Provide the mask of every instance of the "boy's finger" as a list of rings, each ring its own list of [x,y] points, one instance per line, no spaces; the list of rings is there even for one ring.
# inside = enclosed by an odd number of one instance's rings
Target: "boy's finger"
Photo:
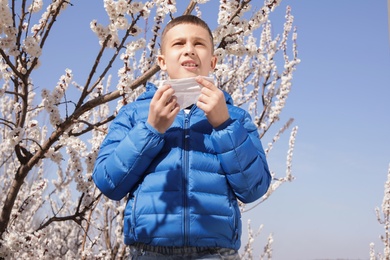
[[[175,105],[177,102],[177,97],[173,95],[172,95],[166,103],[166,106],[171,106],[171,107],[175,106]]]
[[[207,80],[201,77],[196,77],[196,81],[204,87],[205,87],[212,90],[216,88],[216,86],[214,84]]]
[[[171,102],[173,96],[175,92],[172,88],[168,88],[165,92],[164,90],[162,97],[160,99],[161,103],[166,105],[167,104],[170,102]]]
[[[156,91],[154,98],[153,96],[153,100],[154,99],[157,101],[161,102],[164,104],[168,103],[170,100],[175,91],[172,89],[170,85],[165,85],[161,87]]]
[[[169,85],[164,85],[160,87],[159,87],[155,93],[155,94],[153,98],[157,99],[158,100],[159,100],[167,89],[171,88],[171,86]]]

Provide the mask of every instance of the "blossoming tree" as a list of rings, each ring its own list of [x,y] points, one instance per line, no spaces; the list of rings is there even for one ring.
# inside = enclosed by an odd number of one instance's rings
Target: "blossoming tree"
[[[387,175],[387,179],[384,186],[384,194],[382,202],[381,208],[377,207],[375,210],[378,222],[383,226],[385,234],[380,236],[380,238],[383,243],[383,254],[375,252],[375,247],[374,243],[370,243],[370,260],[390,260],[390,164],[389,166]]]
[[[78,7],[74,0],[24,0],[0,0],[0,215],[0,259],[51,259],[55,258],[78,259],[120,259],[126,257],[126,249],[122,241],[122,215],[124,203],[110,201],[101,196],[91,180],[93,165],[101,142],[106,134],[108,125],[122,106],[132,101],[142,92],[146,81],[166,77],[153,62],[158,51],[158,35],[163,24],[179,14],[175,0],[160,0],[136,2],[131,0],[104,0],[103,4],[108,16],[108,25],[91,20],[91,30],[96,33],[101,48],[83,86],[74,82],[72,70],[68,69],[51,88],[41,89],[34,84],[33,71],[38,70],[47,41],[56,24],[61,22],[61,14]],[[293,17],[287,7],[284,26],[281,33],[273,37],[270,16],[281,0],[265,0],[263,6],[252,8],[250,0],[219,1],[218,26],[213,33],[219,61],[214,75],[219,86],[230,93],[237,105],[245,107],[252,114],[262,138],[278,120],[290,91],[293,73],[299,61],[295,43],[297,35],[293,26]],[[286,176],[275,177],[271,187],[262,200],[268,198],[282,183],[292,180],[291,162],[297,128],[293,127],[291,133],[287,161]],[[192,13],[201,16],[201,10],[210,3],[206,0],[189,0],[187,8],[179,13]],[[282,125],[266,148],[267,156],[282,133],[289,128],[293,119]],[[146,21],[154,24],[147,38],[139,36]],[[251,239],[245,247],[243,258],[252,258]],[[77,90],[78,96],[76,100],[67,98],[67,92]],[[47,172],[47,167],[54,164],[57,173]],[[270,256],[272,251],[268,245],[264,256]],[[110,75],[115,68],[116,79]]]

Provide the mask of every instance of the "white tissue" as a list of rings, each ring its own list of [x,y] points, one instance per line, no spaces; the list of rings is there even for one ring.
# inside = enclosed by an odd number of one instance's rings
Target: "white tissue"
[[[197,83],[195,79],[195,77],[191,78],[176,79],[161,81],[160,86],[166,85],[170,85],[175,91],[175,94],[174,94],[177,98],[177,102],[179,105],[181,110],[182,109],[186,108],[189,106],[196,103],[201,92],[201,88],[202,86]],[[212,83],[214,83],[214,81],[213,77],[202,77]]]

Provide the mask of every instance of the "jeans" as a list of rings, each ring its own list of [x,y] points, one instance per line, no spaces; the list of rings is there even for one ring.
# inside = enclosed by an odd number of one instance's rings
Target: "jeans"
[[[173,247],[153,246],[142,244],[130,245],[130,260],[151,260],[156,259],[163,260],[196,259],[210,259],[239,260],[239,255],[237,251],[233,249],[227,248],[221,248],[199,247]]]

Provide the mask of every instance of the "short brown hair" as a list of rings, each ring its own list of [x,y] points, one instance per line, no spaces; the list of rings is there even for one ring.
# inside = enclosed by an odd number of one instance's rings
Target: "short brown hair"
[[[198,17],[193,15],[184,15],[177,17],[172,20],[167,24],[162,33],[161,40],[161,44],[160,48],[162,53],[162,48],[164,43],[164,39],[167,32],[174,27],[181,24],[191,24],[199,26],[205,29],[209,34],[212,48],[212,52],[214,52],[214,48],[213,37],[212,33],[207,23]]]

